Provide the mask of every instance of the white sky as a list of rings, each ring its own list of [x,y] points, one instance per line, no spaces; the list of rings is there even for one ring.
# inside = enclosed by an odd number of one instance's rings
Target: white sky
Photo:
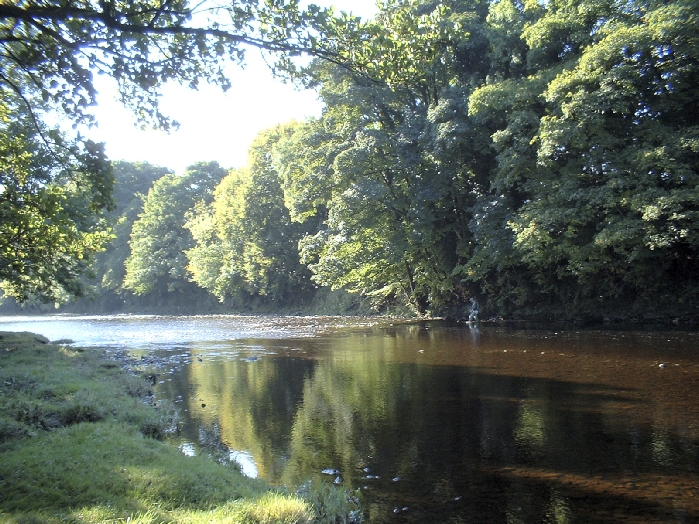
[[[106,150],[110,160],[145,161],[172,169],[180,175],[188,166],[199,161],[217,161],[225,168],[245,166],[247,159],[247,150],[258,133],[275,125],[295,119],[301,121],[321,114],[322,105],[314,91],[300,91],[290,84],[285,84],[273,77],[257,51],[251,49],[247,53],[246,68],[234,70],[233,87],[224,94],[220,88],[204,85],[197,92],[177,85],[166,85],[161,102],[161,111],[181,124],[179,130],[169,133],[153,130],[142,130],[135,126],[135,116],[116,100],[112,80],[101,77],[95,80],[99,91],[98,106],[95,111],[99,126],[82,133],[93,140],[106,143]],[[337,11],[348,11],[365,19],[373,16],[377,11],[375,0],[313,0],[320,5],[334,5]]]

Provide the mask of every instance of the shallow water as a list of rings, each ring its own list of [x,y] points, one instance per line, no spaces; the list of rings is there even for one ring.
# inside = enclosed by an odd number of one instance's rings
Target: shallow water
[[[52,339],[71,338],[81,345],[126,348],[158,368],[158,396],[173,399],[183,415],[182,452],[217,453],[239,463],[246,474],[293,487],[305,481],[336,482],[350,489],[360,489],[368,522],[474,522],[514,524],[540,522],[699,522],[699,333],[552,329],[524,329],[483,325],[479,328],[436,322],[406,323],[358,319],[275,317],[118,317],[14,319],[0,319],[0,330],[31,330]]]

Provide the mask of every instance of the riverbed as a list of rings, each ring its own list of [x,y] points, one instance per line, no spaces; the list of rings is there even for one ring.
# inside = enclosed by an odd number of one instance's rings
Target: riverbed
[[[368,522],[478,522],[482,523],[699,522],[699,333],[653,329],[641,325],[628,330],[584,329],[566,324],[546,326],[463,324],[435,321],[413,322],[369,318],[204,316],[196,317],[125,316],[103,317],[52,317],[0,317],[0,330],[33,331],[53,340],[72,339],[76,345],[127,353],[157,373],[156,395],[175,404],[184,423],[177,443],[186,454],[208,453],[237,464],[245,474],[297,489],[307,481],[333,483],[360,493]]]

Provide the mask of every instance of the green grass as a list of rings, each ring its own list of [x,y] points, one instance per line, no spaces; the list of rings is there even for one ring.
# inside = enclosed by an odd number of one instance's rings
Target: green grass
[[[172,446],[158,439],[177,426],[176,412],[167,405],[153,406],[142,402],[151,392],[146,380],[105,359],[98,350],[81,351],[50,343],[34,335],[0,333],[0,522],[17,524],[69,522],[78,523],[233,523],[280,523],[347,522],[360,520],[356,501],[334,486],[292,495],[244,476],[233,466],[220,464],[206,456],[188,457]]]

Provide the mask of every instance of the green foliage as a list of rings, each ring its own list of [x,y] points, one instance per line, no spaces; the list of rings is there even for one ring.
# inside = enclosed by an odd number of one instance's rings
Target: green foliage
[[[334,20],[329,10],[312,5],[302,11],[297,3],[244,1],[212,5],[180,0],[171,1],[147,0],[102,3],[53,1],[12,2],[0,4],[0,71],[0,91],[36,95],[76,122],[93,120],[88,108],[95,103],[96,93],[92,78],[95,73],[110,75],[117,82],[123,103],[134,111],[141,121],[167,128],[174,124],[158,110],[159,88],[172,80],[195,89],[204,81],[221,86],[224,90],[231,86],[226,71],[226,62],[243,63],[246,48],[254,47],[276,54],[275,61],[278,67],[294,68],[290,57],[304,53],[341,62],[348,62],[343,47],[335,45],[337,36],[352,29],[354,20]]]
[[[413,3],[389,4],[369,29],[375,36],[356,48],[357,60],[374,82],[318,63],[308,71],[319,85],[327,108],[322,118],[299,128],[293,136],[277,145],[275,160],[284,179],[285,199],[294,219],[315,225],[316,231],[307,235],[300,243],[302,261],[314,272],[313,280],[321,285],[342,288],[372,298],[378,307],[409,301],[419,314],[439,310],[460,297],[463,290],[455,288],[451,273],[458,256],[458,243],[467,243],[470,236],[461,206],[467,204],[477,183],[475,171],[462,160],[475,156],[468,146],[476,140],[482,149],[483,138],[453,119],[465,107],[462,101],[463,91],[455,87],[460,78],[471,81],[482,74],[483,61],[472,60],[483,48],[482,32],[477,23],[484,15],[482,8],[457,2],[433,7]]]
[[[537,21],[526,26],[522,36],[529,45],[528,64],[535,69],[523,85],[506,80],[480,88],[471,99],[471,113],[479,119],[495,123],[498,129],[493,135],[499,165],[494,177],[494,187],[509,197],[499,225],[510,230],[513,236],[506,255],[537,283],[538,289],[563,301],[568,314],[591,313],[597,308],[610,309],[624,303],[628,312],[682,310],[681,304],[697,303],[697,274],[692,268],[699,246],[696,242],[697,183],[696,116],[690,106],[696,103],[697,57],[696,5],[677,2],[663,6],[649,5],[639,13],[595,3],[566,3],[550,5]],[[492,247],[503,243],[483,242],[484,258],[492,265]],[[491,238],[498,222],[491,222],[484,239]],[[528,301],[542,300],[535,295],[527,295]]]
[[[108,216],[115,236],[103,254],[98,254],[94,268],[95,274],[100,277],[101,291],[113,290],[120,291],[126,274],[125,262],[130,257],[130,248],[128,243],[134,223],[143,210],[143,203],[146,195],[154,182],[169,173],[168,169],[144,163],[131,163],[122,161],[112,162],[115,180],[114,195],[116,210]]]
[[[4,139],[0,145],[4,165],[0,166],[3,201],[0,278],[6,294],[24,302],[31,296],[48,301],[83,295],[83,285],[79,277],[87,268],[93,253],[102,249],[108,235],[100,212],[109,205],[110,180],[109,167],[101,146],[88,142],[71,144],[56,133],[46,131],[41,121],[44,110],[52,111],[77,125],[95,123],[90,108],[97,103],[93,74],[107,74],[116,81],[122,102],[135,113],[140,123],[167,129],[178,125],[158,110],[162,85],[173,81],[196,89],[204,81],[227,89],[231,86],[225,63],[243,64],[246,48],[253,47],[269,52],[277,68],[294,71],[293,56],[304,53],[346,64],[349,58],[336,43],[336,36],[353,31],[356,22],[348,18],[334,20],[331,11],[312,5],[302,11],[297,3],[244,1],[218,5],[174,1],[144,0],[128,2],[53,1],[2,2],[0,8],[0,118]],[[107,275],[106,287],[117,288],[120,275],[118,269],[115,275]],[[127,284],[143,292],[145,288],[130,277]],[[119,263],[113,263],[105,271],[113,274]]]
[[[696,315],[698,302],[699,130],[696,109],[699,80],[696,0],[618,4],[594,0],[512,1],[455,0],[447,2],[387,2],[375,20],[364,22],[344,14],[336,18],[310,6],[307,19],[289,14],[289,38],[310,19],[329,40],[319,46],[353,62],[350,69],[322,60],[298,68],[288,60],[281,65],[318,91],[326,106],[321,118],[282,126],[261,134],[253,145],[248,167],[230,173],[215,190],[218,180],[200,194],[182,177],[165,176],[155,184],[133,226],[124,289],[151,296],[177,290],[194,291],[192,281],[233,307],[304,302],[316,286],[350,292],[379,309],[410,307],[419,314],[462,314],[470,296],[478,295],[485,314],[559,317],[666,315]],[[105,283],[117,290],[119,278],[117,255]],[[262,32],[270,36],[275,19],[263,17]],[[137,203],[117,227],[128,228]]]
[[[124,288],[132,291],[138,295],[144,295],[156,290],[163,292],[172,292],[186,288],[189,281],[188,264],[185,252],[195,244],[189,230],[185,228],[189,211],[199,202],[209,203],[213,198],[213,190],[227,172],[215,162],[199,163],[191,166],[183,176],[167,174],[154,183],[144,202],[143,212],[133,226],[130,241],[131,253],[126,262],[126,276],[124,280]]]
[[[293,299],[297,304],[310,290],[308,270],[299,263],[297,244],[304,230],[300,224],[292,222],[285,205],[278,175],[271,162],[271,150],[274,144],[293,130],[294,124],[275,128],[260,134],[250,148],[248,165],[246,169],[232,171],[216,189],[213,203],[209,206],[202,205],[187,226],[192,232],[196,245],[186,252],[194,281],[223,300],[230,298],[246,301],[255,296],[263,296],[281,306]]]
[[[95,253],[103,249],[110,236],[106,227],[104,212],[112,206],[110,198],[113,182],[112,171],[100,143],[69,141],[55,130],[48,130],[26,112],[26,108],[15,99],[7,98],[0,105],[0,284],[5,294],[23,302],[32,297],[46,302],[65,300],[68,295],[81,295],[85,290],[80,276],[88,267]]]

